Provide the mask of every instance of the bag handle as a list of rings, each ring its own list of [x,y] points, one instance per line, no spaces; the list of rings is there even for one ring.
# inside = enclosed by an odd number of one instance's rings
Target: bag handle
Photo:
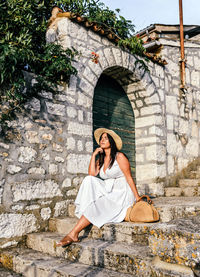
[[[142,200],[144,198],[146,198],[148,203],[151,204],[153,203],[149,196],[147,195],[143,195],[136,201],[138,202]]]

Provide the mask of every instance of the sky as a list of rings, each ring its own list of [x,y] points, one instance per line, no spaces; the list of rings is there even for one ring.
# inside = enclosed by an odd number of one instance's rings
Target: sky
[[[155,23],[166,24],[179,24],[179,0],[99,0],[111,9],[114,10],[117,8],[121,9],[120,14],[127,19],[131,20],[135,27],[135,31],[139,31],[148,26]],[[182,0],[183,6],[183,23],[186,25],[200,25],[200,0]]]

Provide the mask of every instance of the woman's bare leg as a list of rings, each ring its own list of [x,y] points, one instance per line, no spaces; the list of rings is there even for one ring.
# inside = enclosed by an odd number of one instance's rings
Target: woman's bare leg
[[[68,235],[71,239],[72,238],[73,241],[77,241],[78,239],[78,234],[86,227],[91,224],[87,219],[87,218],[82,215],[74,227],[61,241],[61,242],[65,241],[65,239]]]

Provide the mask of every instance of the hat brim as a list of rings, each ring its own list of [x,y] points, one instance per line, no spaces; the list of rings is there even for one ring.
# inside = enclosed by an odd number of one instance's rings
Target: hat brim
[[[122,146],[122,141],[120,137],[113,131],[109,129],[103,128],[99,128],[94,131],[94,136],[97,143],[98,144],[99,144],[101,135],[104,133],[109,133],[107,134],[111,135],[115,142],[118,150],[121,150]]]

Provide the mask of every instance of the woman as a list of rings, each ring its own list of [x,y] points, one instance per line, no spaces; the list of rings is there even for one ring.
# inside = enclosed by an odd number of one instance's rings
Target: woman
[[[110,222],[115,223],[123,221],[125,217],[127,209],[136,201],[139,199],[139,195],[132,177],[129,162],[127,158],[123,153],[118,151],[122,148],[122,140],[114,131],[103,128],[95,129],[94,135],[97,142],[100,146],[93,152],[88,169],[89,176],[85,177],[80,187],[75,203],[76,207],[75,214],[79,219],[76,225],[69,234],[66,235],[56,246],[65,246],[78,241],[78,235],[82,229],[83,229],[91,223],[99,228],[104,224]],[[99,173],[101,179],[96,177]],[[98,154],[99,158],[95,161]]]

